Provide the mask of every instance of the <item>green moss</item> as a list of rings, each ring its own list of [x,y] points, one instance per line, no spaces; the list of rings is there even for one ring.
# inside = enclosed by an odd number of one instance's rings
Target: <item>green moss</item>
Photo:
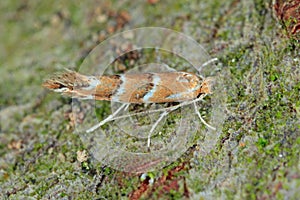
[[[263,148],[267,146],[268,142],[267,140],[263,138],[259,138],[258,143],[259,147]]]

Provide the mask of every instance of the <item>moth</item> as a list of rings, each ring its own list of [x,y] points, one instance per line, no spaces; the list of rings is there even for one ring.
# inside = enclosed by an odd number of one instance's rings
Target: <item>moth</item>
[[[194,74],[186,72],[175,72],[153,73],[129,74],[112,75],[102,76],[86,76],[73,71],[67,71],[67,72],[56,76],[44,81],[43,86],[56,92],[59,92],[65,95],[71,96],[76,98],[102,100],[124,103],[155,103],[178,102],[188,101],[196,98],[203,94],[207,94],[211,93],[209,79],[202,80]]]
[[[150,149],[150,141],[151,135],[161,120],[171,112],[183,106],[193,104],[196,112],[202,122],[211,129],[216,129],[205,122],[199,113],[196,102],[203,100],[204,97],[212,92],[211,87],[212,78],[201,78],[195,74],[187,72],[178,71],[157,73],[147,73],[125,74],[114,75],[92,76],[84,75],[74,71],[67,70],[66,72],[54,76],[46,80],[43,84],[44,87],[64,95],[72,96],[74,98],[110,101],[124,103],[116,111],[98,124],[90,128],[85,132],[92,132],[106,123],[127,116],[116,116],[120,111],[127,109],[130,104],[135,103],[155,103],[180,102],[177,105],[165,108],[164,109],[152,110],[148,113],[155,112],[162,112],[157,120],[152,126],[150,132],[149,130],[147,145]]]

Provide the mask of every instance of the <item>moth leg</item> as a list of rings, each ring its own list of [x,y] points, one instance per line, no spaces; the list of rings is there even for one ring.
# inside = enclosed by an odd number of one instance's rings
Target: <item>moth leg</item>
[[[163,113],[161,114],[159,118],[154,124],[151,128],[151,129],[148,136],[147,144],[148,150],[150,149],[151,137],[151,135],[161,120],[167,115],[171,112],[181,107],[194,103],[195,107],[195,109],[199,117],[203,123],[214,130],[215,130],[215,128],[206,123],[202,118],[197,108],[196,102],[203,100],[203,98],[207,95],[205,94],[198,98],[191,101],[189,101],[183,102],[175,106],[166,108],[163,109]],[[162,111],[160,110],[154,110],[157,111]]]
[[[166,108],[162,108],[153,110],[149,110],[136,113],[128,114],[119,116],[115,116],[115,117],[110,119],[109,121],[113,121],[116,120],[130,117],[144,114],[150,114],[159,112],[163,112],[167,110],[170,112],[175,110],[179,108],[184,106],[189,105],[195,102],[203,101],[204,97],[208,95],[207,94],[203,94],[198,98],[190,101],[186,101],[181,103],[177,105]],[[127,105],[126,110],[128,107]],[[125,112],[125,109],[124,110]]]
[[[202,123],[208,127],[213,130],[216,130],[216,128],[210,125],[202,118],[197,106],[196,102],[194,102],[194,106],[196,114],[197,114],[200,119]]]
[[[124,110],[128,109],[129,105],[130,104],[122,104],[116,111],[100,122],[87,130],[86,129],[86,133],[90,133],[94,131],[106,123],[110,121],[114,120],[114,118],[120,111],[124,109]]]
[[[155,122],[151,128],[151,129],[148,135],[147,144],[148,150],[150,149],[151,137],[151,135],[162,119],[172,111],[169,110],[165,110],[160,116],[156,122]]]

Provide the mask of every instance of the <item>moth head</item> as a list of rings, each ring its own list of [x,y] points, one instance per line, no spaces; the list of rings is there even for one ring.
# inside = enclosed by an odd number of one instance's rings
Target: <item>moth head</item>
[[[200,88],[200,92],[198,93],[203,94],[212,94],[212,85],[213,87],[214,78],[210,77],[206,78],[205,78],[202,83]]]

